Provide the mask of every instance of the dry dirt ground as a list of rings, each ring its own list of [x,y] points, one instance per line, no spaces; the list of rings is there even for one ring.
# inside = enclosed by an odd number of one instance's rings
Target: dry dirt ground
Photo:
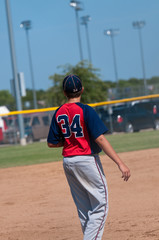
[[[0,240],[82,240],[82,232],[77,214],[63,170],[62,162],[51,163],[29,166],[4,169],[0,169]],[[159,240],[159,148],[153,149],[119,154],[120,156],[130,168],[132,175],[128,182],[124,182],[121,178],[121,174],[115,164],[105,156],[101,157],[108,184],[109,192],[109,212],[104,231],[103,240],[138,240],[142,239],[147,240]]]

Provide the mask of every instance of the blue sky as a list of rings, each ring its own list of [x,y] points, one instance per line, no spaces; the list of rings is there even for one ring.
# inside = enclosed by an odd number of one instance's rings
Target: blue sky
[[[79,17],[90,15],[91,20],[88,24],[92,61],[93,66],[100,69],[100,79],[115,81],[115,77],[112,50],[110,37],[104,36],[104,30],[109,28],[120,29],[120,34],[114,37],[118,74],[118,79],[128,79],[132,77],[143,78],[138,32],[132,26],[133,21],[145,20],[146,24],[142,30],[142,34],[146,77],[159,76],[159,0],[82,0],[84,10],[79,12]],[[76,65],[80,60],[79,49],[75,16],[75,10],[69,6],[70,0],[10,0],[10,4],[16,54],[17,68],[19,72],[24,72],[25,82],[27,88],[32,88],[27,47],[26,37],[24,29],[20,29],[20,23],[25,20],[32,20],[32,28],[29,32],[33,65],[35,88],[45,90],[52,86],[51,80],[49,80],[49,76],[58,73],[62,73],[62,68],[57,68],[66,64]],[[7,22],[5,4],[5,0],[0,0],[0,90],[6,89],[10,90],[10,79],[12,79],[11,61],[8,34]],[[88,59],[88,52],[84,25],[80,25],[81,38],[83,55],[84,59]]]

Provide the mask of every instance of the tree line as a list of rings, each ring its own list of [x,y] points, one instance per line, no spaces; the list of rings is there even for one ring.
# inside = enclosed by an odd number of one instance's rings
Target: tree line
[[[91,64],[86,61],[83,61],[74,66],[70,65],[61,66],[62,70],[60,75],[56,73],[48,78],[52,81],[52,87],[46,90],[36,90],[38,108],[43,108],[60,106],[62,104],[66,101],[66,99],[62,92],[62,83],[65,76],[69,74],[74,74],[78,75],[81,79],[85,90],[83,94],[81,99],[83,103],[91,103],[103,101],[107,101],[109,99],[114,99],[118,98],[133,97],[138,95],[143,95],[143,89],[144,83],[143,79],[131,78],[127,80],[121,79],[118,80],[118,83],[106,80],[101,80],[100,75],[100,69],[94,68]],[[16,104],[14,98],[8,90],[0,90],[0,106],[7,106],[10,111],[16,110]],[[153,78],[147,79],[148,93],[151,94],[155,93],[159,93],[159,77],[151,77]],[[23,109],[33,109],[33,94],[31,89],[26,89],[26,96],[22,98],[22,103]],[[158,89],[155,89],[157,85]]]

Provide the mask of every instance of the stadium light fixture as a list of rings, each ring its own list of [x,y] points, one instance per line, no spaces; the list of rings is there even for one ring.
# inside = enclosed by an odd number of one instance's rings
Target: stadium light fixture
[[[144,87],[145,95],[147,95],[147,84],[145,70],[144,55],[143,46],[142,39],[142,35],[141,30],[145,25],[146,24],[145,21],[136,21],[132,23],[132,24],[135,30],[136,29],[137,29],[139,34],[139,39],[140,49],[141,57],[142,69],[143,73]]]
[[[35,87],[34,78],[33,69],[32,62],[31,51],[29,37],[29,31],[27,31],[31,29],[31,21],[29,20],[25,20],[27,21],[22,21],[20,25],[20,27],[25,29],[26,32],[27,44],[28,49],[29,61],[31,76],[32,85],[33,97],[33,101],[34,107],[35,109],[39,108],[37,106],[37,101]]]
[[[81,17],[81,24],[85,26],[86,32],[87,43],[88,49],[89,62],[91,63],[92,62],[91,55],[90,43],[89,39],[88,28],[88,23],[91,19],[92,18],[88,15]]]
[[[70,6],[74,8],[75,10],[76,19],[77,29],[78,38],[79,46],[80,56],[80,60],[83,61],[83,56],[82,49],[81,40],[80,31],[79,20],[78,11],[79,11],[83,10],[82,3],[80,1],[71,0],[73,1],[70,1]]]
[[[111,38],[112,48],[113,56],[114,64],[115,78],[117,86],[117,97],[118,95],[118,76],[117,65],[116,58],[115,47],[114,40],[114,36],[118,35],[120,33],[119,29],[106,29],[108,30],[104,30],[104,34],[107,36],[110,36]]]
[[[76,8],[74,9],[78,11],[83,10],[83,7],[81,2],[79,1],[73,0],[71,1],[70,2],[70,6]]]

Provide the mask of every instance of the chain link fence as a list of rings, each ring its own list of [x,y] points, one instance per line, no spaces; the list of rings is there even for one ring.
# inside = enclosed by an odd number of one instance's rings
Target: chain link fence
[[[126,108],[129,112],[131,114],[136,111],[137,116],[141,126],[145,125],[145,120],[151,120],[151,126],[155,129],[159,129],[159,94],[148,96],[138,97],[134,98],[135,94],[136,96],[139,90],[141,94],[142,89],[133,88],[128,92],[124,89],[120,89],[120,93],[122,97],[120,100],[90,104],[89,105],[95,108],[100,117],[105,124],[109,129],[109,133],[112,133],[119,130],[128,129],[125,131],[134,131],[140,129],[138,128],[133,129],[135,126],[132,125],[131,120],[127,121],[127,118],[125,121],[125,115],[122,115]],[[24,136],[27,143],[31,143],[37,141],[46,141],[53,114],[57,108],[46,109],[26,110],[28,112],[24,114],[25,111],[22,111],[24,130]],[[15,113],[11,111],[9,114],[4,116],[0,116],[0,144],[20,144],[20,130],[18,124],[18,116],[19,112]],[[136,107],[131,107],[127,108],[128,104],[132,103],[132,101],[140,102],[146,104],[139,107],[136,104]],[[158,93],[159,86],[154,88],[154,92]],[[118,130],[117,129],[115,123],[118,127]],[[116,110],[116,115],[114,114]]]
[[[112,100],[115,99],[131,98],[133,97],[144,96],[145,94],[145,90],[143,86],[142,85],[140,86],[126,87],[110,88],[108,91],[108,98]],[[148,85],[147,88],[147,95],[159,94],[159,82],[158,84]]]
[[[47,137],[52,118],[54,111],[50,111],[48,112],[41,112],[33,113],[23,114],[24,136],[26,140],[26,143],[31,143],[35,141],[45,140]],[[18,124],[18,116],[16,115],[8,115],[10,116],[6,116],[2,117],[3,124],[1,128],[0,135],[0,143],[3,144],[19,144],[20,142],[20,132]]]

